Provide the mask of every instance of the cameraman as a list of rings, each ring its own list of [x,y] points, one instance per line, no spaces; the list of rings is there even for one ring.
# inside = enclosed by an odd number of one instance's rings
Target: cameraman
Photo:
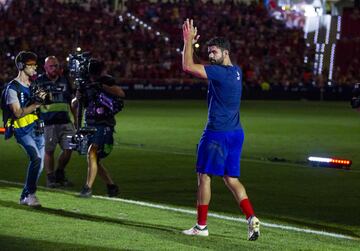
[[[88,152],[87,156],[88,162],[88,170],[86,183],[80,193],[80,197],[91,197],[92,193],[92,187],[98,171],[99,175],[107,185],[107,192],[109,197],[114,197],[118,195],[118,186],[113,181],[109,173],[100,161],[102,159],[108,156],[112,150],[113,146],[113,139],[114,127],[116,123],[114,114],[109,114],[103,117],[94,118],[90,116],[92,101],[96,100],[100,92],[115,98],[124,98],[125,94],[121,87],[117,85],[114,78],[108,75],[103,74],[105,66],[103,62],[95,59],[90,59],[88,66],[89,78],[89,83],[85,91],[86,93],[77,92],[75,99],[73,101],[73,107],[77,109],[79,100],[84,104],[86,110],[85,115],[85,122],[87,127],[93,127],[97,129],[96,133],[89,137],[88,146]],[[82,102],[84,98],[86,102]]]
[[[6,138],[11,137],[13,133],[17,142],[26,152],[30,160],[27,170],[27,174],[24,187],[20,197],[20,204],[34,207],[41,206],[41,205],[35,194],[37,189],[37,182],[43,168],[44,150],[44,137],[42,131],[43,129],[42,124],[35,112],[40,106],[39,100],[44,100],[46,93],[42,91],[38,92],[37,101],[32,103],[30,88],[30,79],[36,75],[37,61],[37,55],[32,52],[26,51],[22,51],[15,57],[15,63],[18,70],[18,76],[7,85],[4,95],[5,95],[6,105],[4,112],[8,112],[8,117],[5,128],[6,128],[5,134]]]
[[[45,126],[45,155],[44,164],[47,175],[47,187],[54,188],[60,186],[70,186],[72,185],[65,176],[65,168],[69,161],[72,153],[72,150],[67,147],[65,141],[68,135],[72,135],[75,133],[74,126],[70,119],[69,113],[71,112],[71,100],[73,97],[73,89],[68,79],[62,75],[62,71],[58,59],[54,56],[50,56],[45,59],[44,70],[45,68],[45,73],[39,76],[35,82],[41,88],[49,91],[51,99],[46,104],[40,107],[41,114],[41,118],[44,122]],[[62,150],[58,158],[56,172],[54,166],[54,154],[57,144],[59,144]]]

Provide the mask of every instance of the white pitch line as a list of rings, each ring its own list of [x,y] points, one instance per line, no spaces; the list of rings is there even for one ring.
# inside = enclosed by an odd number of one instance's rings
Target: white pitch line
[[[187,214],[195,215],[198,213],[194,210],[185,209],[166,206],[161,205],[147,202],[125,199],[117,198],[113,198],[103,196],[93,195],[92,197],[94,198],[113,201],[117,201],[135,205],[143,206],[151,208],[155,208],[170,211],[182,213]],[[346,235],[329,232],[302,228],[295,227],[283,225],[278,224],[268,223],[261,221],[261,226],[269,227],[270,228],[275,228],[279,229],[312,234],[325,236],[337,238],[342,239],[357,240],[359,239]],[[235,217],[227,216],[214,213],[209,213],[208,216],[219,219],[237,222],[247,223],[247,220]],[[77,193],[66,191],[59,189],[52,189],[41,186],[37,186],[44,190],[50,191],[54,191],[73,195],[77,195]],[[0,180],[0,183],[23,186],[23,184],[18,182],[13,182],[4,180]]]
[[[117,198],[112,198],[101,196],[92,196],[95,198],[103,199],[107,200],[124,202],[129,204],[133,204],[143,206],[171,211],[183,213],[188,214],[195,215],[198,213],[194,210],[191,210],[171,207],[145,202],[125,199]],[[290,230],[298,232],[308,233],[326,236],[338,238],[342,239],[346,239],[355,240],[355,238],[350,236],[334,233],[309,229],[306,229],[289,226],[276,224],[268,223],[261,221],[261,226],[264,226],[272,228],[276,228],[286,230]],[[219,219],[227,220],[230,221],[247,223],[247,220],[229,216],[226,216],[214,213],[209,213],[208,216]]]

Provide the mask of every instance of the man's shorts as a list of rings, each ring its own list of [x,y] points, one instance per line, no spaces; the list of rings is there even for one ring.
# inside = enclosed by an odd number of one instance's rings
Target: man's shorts
[[[199,173],[203,173],[211,175],[222,176],[226,175],[232,177],[240,177],[240,159],[244,138],[244,134],[242,129],[237,130],[224,132],[210,131],[204,131],[199,143],[197,155],[197,159],[196,170]]]
[[[65,123],[67,124],[62,124],[46,125],[44,129],[45,135],[45,151],[54,151],[58,143],[60,145],[61,149],[69,149],[68,144],[66,144],[67,140],[67,136],[71,136],[75,134],[75,132],[74,127],[72,123]]]
[[[111,152],[113,148],[113,144],[114,140],[113,138],[114,128],[110,126],[104,125],[95,125],[97,126],[93,126],[97,129],[96,133],[90,136],[88,141],[88,145],[95,144],[99,146],[98,150],[97,155],[98,153],[98,158],[104,158],[108,156]]]

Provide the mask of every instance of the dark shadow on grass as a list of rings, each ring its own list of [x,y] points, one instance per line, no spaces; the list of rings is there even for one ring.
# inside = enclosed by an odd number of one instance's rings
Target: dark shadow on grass
[[[60,209],[47,208],[43,207],[44,208],[37,209],[46,213],[51,214],[67,217],[98,222],[105,222],[130,226],[140,228],[150,229],[157,230],[164,232],[168,232],[173,234],[178,233],[184,229],[179,229],[168,227],[164,227],[156,225],[148,224],[120,219],[116,219],[108,217],[91,215],[67,211]],[[350,230],[338,227],[332,227],[327,225],[321,224],[312,223],[306,220],[294,219],[279,216],[272,214],[263,214],[263,216],[284,222],[288,223],[290,225],[296,225],[299,227],[305,227],[320,231],[325,231],[340,234],[351,236],[356,238],[360,238],[360,236],[354,232]],[[182,205],[178,201],[174,201],[174,197],[166,199],[158,198],[157,202],[151,198],[145,195],[142,197],[137,198],[137,200],[152,201],[155,203],[160,203],[178,205]],[[34,210],[28,207],[21,206],[15,203],[11,206],[11,202],[5,201],[0,201],[0,205],[11,207],[19,208],[27,210]],[[0,188],[9,187],[18,187],[18,185],[0,183]],[[132,196],[126,199],[134,199]],[[215,205],[214,208],[216,210],[218,206]],[[233,211],[229,210],[229,214]],[[221,237],[220,234],[216,236]]]
[[[20,205],[12,201],[8,201],[0,200],[0,206],[10,208],[18,209],[26,211],[34,211],[56,216],[65,217],[80,220],[103,223],[117,224],[134,228],[138,231],[150,234],[159,235],[163,239],[167,239],[173,242],[177,242],[184,245],[188,245],[190,250],[192,247],[203,248],[205,244],[211,247],[211,243],[215,244],[220,241],[228,240],[229,242],[223,246],[228,250],[232,250],[235,244],[231,243],[232,237],[230,236],[215,234],[211,234],[211,238],[203,238],[187,236],[180,233],[184,229],[180,229],[170,226],[161,226],[142,222],[138,222],[120,219],[116,219],[104,216],[96,216],[82,213],[67,211],[60,209],[47,208],[45,207],[33,208],[26,206]],[[32,249],[33,250],[54,250],[51,247],[55,246],[59,248],[59,243],[47,242],[28,239],[24,239],[25,243],[29,243],[32,247],[34,243],[40,242],[39,249]],[[2,238],[5,239],[6,243],[11,240],[16,242],[13,247],[11,243],[7,244],[10,248],[4,250],[24,250],[24,245],[21,246],[22,237],[19,241],[15,241],[16,237],[0,236],[0,243],[3,243]],[[92,247],[79,245],[74,248],[76,250],[93,250],[102,249],[99,247]],[[248,241],[244,238],[245,243],[241,244],[241,241],[235,245],[243,246]],[[73,250],[65,247],[60,250]]]
[[[165,227],[157,225],[120,219],[115,219],[110,217],[93,215],[75,212],[68,211],[61,209],[48,208],[44,207],[40,207],[32,208],[27,206],[21,205],[11,201],[6,201],[0,200],[0,206],[11,208],[19,209],[29,211],[36,211],[44,213],[51,215],[60,216],[79,220],[83,220],[95,222],[101,222],[105,223],[118,224],[137,228],[148,229],[167,232],[176,232],[176,228]]]
[[[42,240],[19,237],[0,235],[0,240],[1,246],[0,250],[22,251],[27,250],[38,251],[47,250],[45,251],[52,250],[85,250],[89,251],[104,250],[104,247],[98,246],[94,246],[75,244],[65,243],[61,243],[61,241],[57,242],[46,241]],[[118,249],[106,247],[106,250],[112,251],[125,250],[120,248]]]
[[[326,223],[322,224],[313,223],[309,221],[298,219],[293,219],[285,217],[281,217],[274,214],[264,214],[264,213],[260,215],[271,219],[278,220],[289,226],[296,226],[300,228],[307,228],[318,231],[325,231],[333,233],[347,235],[356,238],[360,238],[360,235],[353,231],[349,230],[345,228],[337,227],[326,225]],[[170,204],[176,206],[184,206],[184,203],[182,204],[177,201],[174,201],[173,198],[163,199],[160,198],[159,200],[155,201],[146,196],[143,195],[136,198],[132,197],[126,199],[134,200],[147,201],[151,203],[157,203]],[[233,214],[237,213],[234,210],[223,207],[221,207],[225,204],[217,203],[212,208],[216,213],[223,214],[221,213],[228,214]],[[346,223],[333,222],[339,224],[344,224]]]

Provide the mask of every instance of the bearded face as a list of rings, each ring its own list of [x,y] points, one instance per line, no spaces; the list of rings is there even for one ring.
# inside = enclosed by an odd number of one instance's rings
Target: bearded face
[[[44,66],[46,73],[50,79],[54,79],[58,77],[60,74],[60,66],[58,60],[55,58],[49,58],[51,59],[47,59]]]
[[[225,55],[224,54],[225,51],[222,50],[216,46],[212,46],[208,47],[208,54],[210,63],[213,64],[222,65],[224,62]]]

